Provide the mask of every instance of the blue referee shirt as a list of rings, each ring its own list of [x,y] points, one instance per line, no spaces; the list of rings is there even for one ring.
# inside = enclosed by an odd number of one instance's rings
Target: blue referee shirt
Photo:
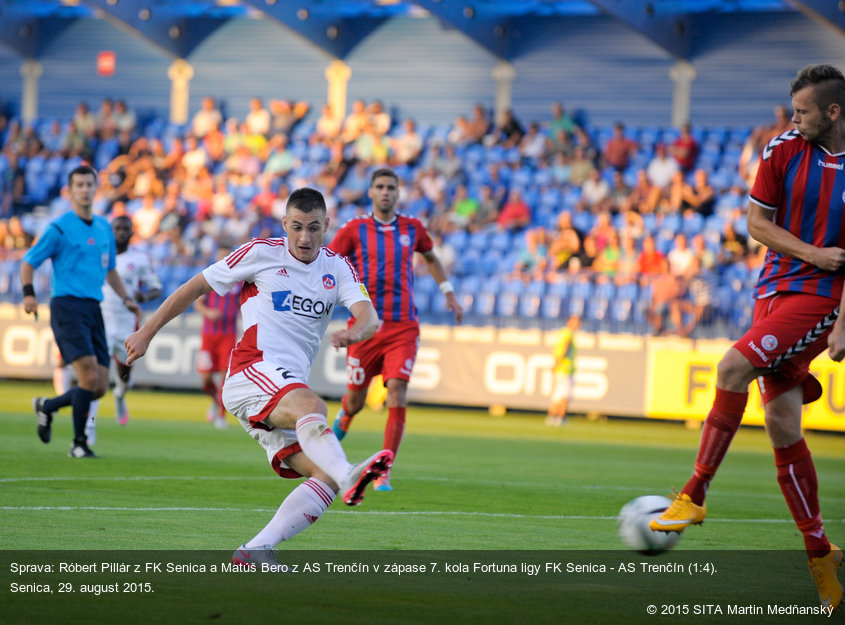
[[[37,269],[48,257],[53,263],[52,297],[72,296],[103,301],[102,286],[107,272],[115,267],[116,247],[114,236],[110,225],[104,217],[94,215],[90,224],[81,219],[75,212],[69,211],[49,224],[34,246],[25,255],[23,260]]]

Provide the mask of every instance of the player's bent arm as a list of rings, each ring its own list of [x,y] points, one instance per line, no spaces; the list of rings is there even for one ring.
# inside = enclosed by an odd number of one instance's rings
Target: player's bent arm
[[[113,268],[106,273],[106,280],[111,287],[121,299],[126,307],[137,314],[139,312],[139,308],[134,299],[126,291],[124,284],[116,270]]]
[[[205,279],[204,275],[200,272],[187,282],[182,285],[167,298],[140,329],[126,339],[125,345],[128,352],[127,365],[144,355],[149,343],[158,331],[171,320],[188,309],[196,299],[210,292],[212,288]]]
[[[346,346],[363,341],[373,336],[378,328],[380,323],[377,313],[370,300],[363,300],[351,305],[350,312],[355,320],[351,326],[345,329],[335,332],[331,338],[333,347],[337,348]]]
[[[821,269],[832,272],[840,270],[845,264],[845,250],[837,247],[830,247],[820,248],[802,240],[773,222],[775,212],[750,201],[747,219],[749,234],[757,241],[778,253],[787,255],[804,261]]]
[[[445,269],[436,254],[431,250],[422,254],[422,255],[427,264],[430,273],[440,287],[447,300],[447,308],[455,313],[456,322],[460,324],[463,316],[463,309],[458,300],[451,284],[448,280],[448,276]]]

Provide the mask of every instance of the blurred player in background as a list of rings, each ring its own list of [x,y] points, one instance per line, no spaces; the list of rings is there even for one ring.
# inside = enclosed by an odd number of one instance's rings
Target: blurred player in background
[[[100,302],[103,298],[102,287],[104,278],[116,292],[124,307],[135,315],[139,309],[133,298],[129,297],[115,268],[116,248],[112,229],[104,218],[93,214],[92,208],[97,186],[97,172],[89,166],[82,165],[69,172],[68,183],[72,209],[50,223],[36,243],[24,256],[20,268],[24,296],[23,305],[25,312],[37,315],[38,304],[33,287],[33,273],[47,258],[51,259],[53,268],[52,295],[50,305],[52,330],[63,361],[73,365],[79,384],[54,398],[36,397],[33,401],[39,439],[46,444],[51,441],[53,414],[62,407],[72,406],[74,437],[69,454],[72,458],[92,458],[97,457],[87,444],[85,430],[91,401],[102,396],[107,391],[109,375],[109,357]]]
[[[574,367],[576,351],[574,341],[575,332],[580,328],[580,318],[573,315],[567,321],[566,326],[559,331],[554,350],[554,385],[545,425],[560,426],[566,421],[568,406],[573,386]]]
[[[386,403],[388,414],[384,438],[384,447],[398,453],[406,421],[407,389],[419,343],[419,322],[413,296],[413,252],[420,253],[447,300],[447,308],[453,312],[459,324],[464,314],[443,266],[433,250],[433,241],[425,227],[418,219],[398,214],[395,208],[399,197],[399,179],[391,169],[383,168],[373,172],[368,193],[374,211],[369,215],[351,220],[341,228],[329,245],[332,250],[350,259],[368,290],[382,323],[377,333],[370,339],[347,349],[347,370],[349,375],[346,394],[342,399],[342,407],[332,426],[339,440],[344,437],[354,416],[363,408],[370,382],[375,375],[381,374],[387,389]],[[392,491],[388,473],[374,483],[375,490]]]
[[[755,291],[756,300],[751,328],[725,355],[718,365],[715,400],[704,425],[693,474],[671,506],[650,524],[654,531],[682,531],[691,524],[700,524],[706,516],[705,495],[741,422],[748,397],[748,386],[756,377],[764,405],[766,430],[773,446],[778,481],[793,518],[803,535],[810,570],[823,605],[836,608],[842,600],[843,590],[837,574],[843,559],[842,551],[828,540],[823,527],[815,467],[801,428],[802,405],[819,399],[822,387],[809,371],[810,362],[828,346],[828,336],[843,290],[842,270],[845,265],[845,218],[842,201],[845,194],[845,79],[839,70],[826,64],[803,68],[791,85],[794,129],[773,138],[763,150],[756,180],[751,190],[748,212],[748,234],[769,248]],[[831,356],[842,358],[842,333],[831,336]]]
[[[106,338],[108,351],[116,367],[115,387],[113,392],[115,404],[115,416],[119,425],[126,425],[129,417],[125,396],[131,385],[131,366],[126,364],[127,355],[124,344],[126,338],[138,328],[140,315],[127,310],[117,293],[107,284],[104,289],[101,307],[105,325]],[[134,232],[131,218],[124,214],[113,219],[111,224],[116,244],[116,270],[122,281],[127,294],[139,304],[156,299],[162,295],[162,285],[147,254],[128,245]],[[99,404],[99,400],[93,400],[91,406],[85,430],[89,446],[96,442],[96,422]]]
[[[351,465],[328,424],[326,403],[307,386],[309,373],[336,304],[347,306],[355,320],[350,326],[331,335],[331,344],[337,349],[370,338],[378,326],[378,317],[365,290],[349,262],[321,245],[329,222],[323,196],[313,189],[301,188],[290,194],[282,222],[288,238],[254,239],[190,279],[167,298],[149,320],[126,341],[130,363],[144,354],[152,338],[167,322],[183,312],[198,298],[212,290],[223,295],[239,282],[243,282],[242,305],[244,332],[231,357],[222,395],[227,408],[264,448],[271,466],[283,478],[308,478],[288,495],[269,524],[259,534],[236,550],[231,560],[239,564],[275,561],[270,549],[304,530],[319,519],[340,491],[347,506],[361,503],[367,484],[389,469],[394,453],[384,449],[358,465]]]
[[[194,308],[204,319],[201,334],[201,347],[198,354],[197,369],[201,376],[202,391],[212,398],[212,402],[207,413],[207,420],[220,430],[226,427],[226,411],[222,398],[222,385],[229,363],[229,357],[237,342],[239,313],[241,293],[241,284],[237,283],[226,294],[220,295],[213,291],[194,302]],[[226,250],[219,250],[218,261],[226,257]],[[220,382],[215,379],[219,374]]]

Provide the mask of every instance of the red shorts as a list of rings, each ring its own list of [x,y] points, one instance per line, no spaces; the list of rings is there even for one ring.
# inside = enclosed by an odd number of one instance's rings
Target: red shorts
[[[373,337],[363,342],[351,345],[347,349],[348,390],[365,390],[374,376],[381,374],[385,382],[396,378],[409,381],[419,345],[419,324],[414,321],[399,321],[395,322],[384,322]]]
[[[775,359],[796,344],[839,304],[831,298],[809,294],[784,292],[765,298],[756,300],[751,328],[732,346],[739,351],[756,367],[764,369],[771,367]],[[764,404],[802,383],[804,390],[804,403],[810,403],[821,396],[821,386],[809,372],[809,366],[813,359],[827,348],[827,338],[832,327],[832,323],[804,350],[787,360],[770,373],[766,373],[757,379]]]
[[[216,372],[225,372],[228,367],[231,352],[235,348],[237,340],[237,336],[233,334],[203,334],[201,338],[201,346],[197,360],[197,371],[201,373]]]

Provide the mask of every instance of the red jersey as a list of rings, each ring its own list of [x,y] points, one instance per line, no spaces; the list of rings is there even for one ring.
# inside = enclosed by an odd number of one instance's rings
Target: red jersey
[[[433,249],[433,241],[421,220],[398,214],[389,224],[378,221],[371,215],[353,219],[342,227],[329,245],[330,249],[348,258],[357,270],[361,280],[366,287],[380,318],[384,321],[419,321],[413,295],[413,252],[425,253]]]
[[[752,202],[775,211],[775,223],[805,242],[820,247],[845,247],[845,153],[832,155],[819,146],[809,143],[794,129],[772,139],[763,150],[758,172],[750,194]],[[843,278],[795,258],[777,253],[769,249],[755,291],[755,297],[763,297],[777,291],[809,293],[840,300]]]

